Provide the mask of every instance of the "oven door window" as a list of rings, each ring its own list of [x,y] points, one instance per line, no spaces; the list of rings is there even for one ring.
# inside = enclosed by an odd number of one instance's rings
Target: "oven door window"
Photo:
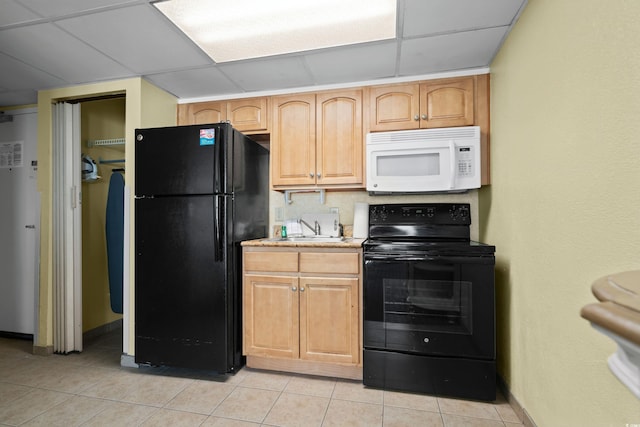
[[[462,281],[455,277],[455,271],[450,271],[451,279],[428,279],[410,278],[405,280],[387,279],[383,281],[384,316],[383,321],[387,328],[403,331],[410,330],[430,332],[442,332],[468,334],[472,334],[471,282]]]
[[[364,333],[365,347],[370,348],[394,350],[424,354],[492,357],[494,353],[493,280],[493,265],[482,265],[460,259],[444,260],[369,260],[365,259],[364,307]]]

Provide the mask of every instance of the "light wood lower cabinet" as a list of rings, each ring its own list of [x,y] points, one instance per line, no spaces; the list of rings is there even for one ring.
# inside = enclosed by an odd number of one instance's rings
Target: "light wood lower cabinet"
[[[278,250],[251,247],[244,248],[243,307],[243,352],[247,357],[247,366],[251,367],[358,379],[362,378],[361,357],[361,316],[360,307],[361,285],[361,249],[342,249],[312,250],[306,248]]]
[[[300,351],[300,359],[353,364],[359,362],[358,329],[358,278],[341,278],[301,277],[299,281]]]

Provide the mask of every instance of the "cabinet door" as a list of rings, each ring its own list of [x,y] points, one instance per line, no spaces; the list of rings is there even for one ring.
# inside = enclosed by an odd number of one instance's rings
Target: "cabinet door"
[[[418,84],[405,84],[401,85],[396,85],[378,86],[370,88],[369,96],[370,102],[370,131],[385,131],[394,130],[415,129],[419,128],[419,112],[420,104],[419,99],[420,93]]]
[[[363,145],[362,122],[362,90],[345,91],[320,93],[316,96],[317,106],[316,138],[317,178],[318,185],[363,184]]]
[[[263,97],[261,98],[256,98],[233,100],[227,102],[226,116],[235,129],[244,132],[255,132],[259,131],[268,132],[268,98]]]
[[[355,278],[327,278],[305,277],[300,279],[300,359],[328,362],[355,364],[359,362],[359,305],[358,286],[359,280]]]
[[[314,185],[316,181],[316,141],[315,136],[316,130],[315,95],[301,95],[277,97],[272,98],[273,106],[273,118],[271,148],[272,176],[271,182],[274,187],[280,186],[285,187],[293,185]]]
[[[243,284],[243,354],[247,355],[286,358],[299,358],[299,325],[298,278],[291,276],[261,275],[245,274]]]
[[[226,103],[219,101],[214,101],[210,102],[206,102],[186,104],[182,104],[178,106],[178,125],[206,124],[211,123],[218,123],[226,120]]]
[[[474,125],[474,76],[469,77],[444,81],[440,80],[421,84],[420,89],[421,96],[420,101],[420,126],[424,128],[432,128],[462,126]]]

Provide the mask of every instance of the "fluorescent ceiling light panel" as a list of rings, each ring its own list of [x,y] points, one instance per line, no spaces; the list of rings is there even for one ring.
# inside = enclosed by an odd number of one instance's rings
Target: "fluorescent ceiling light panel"
[[[396,0],[226,0],[168,0],[153,4],[217,62],[224,62],[304,51],[395,38],[396,34]]]

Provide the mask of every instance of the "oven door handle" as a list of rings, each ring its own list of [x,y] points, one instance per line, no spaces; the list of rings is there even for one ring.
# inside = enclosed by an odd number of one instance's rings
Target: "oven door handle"
[[[402,256],[384,255],[378,256],[366,255],[365,260],[393,261],[434,261],[439,259],[438,257],[418,256],[413,257],[409,256]]]

